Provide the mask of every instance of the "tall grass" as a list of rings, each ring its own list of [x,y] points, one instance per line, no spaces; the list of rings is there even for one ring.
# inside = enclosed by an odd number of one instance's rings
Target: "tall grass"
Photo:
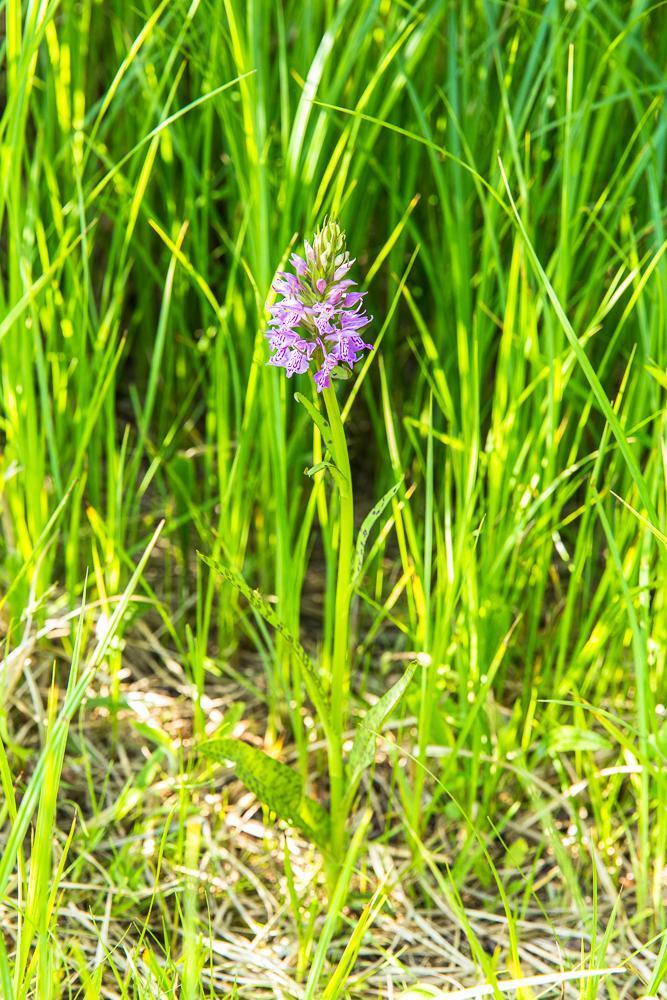
[[[646,3],[347,0],[319,2],[4,0],[0,132],[0,500],[2,513],[0,715],[0,992],[4,996],[362,996],[421,985],[454,990],[448,975],[402,953],[387,914],[399,912],[411,948],[440,934],[457,982],[492,984],[544,974],[621,965],[621,974],[564,982],[565,995],[664,995],[667,822],[666,506],[667,272],[665,225],[665,7]],[[239,571],[271,599],[329,676],[337,603],[331,503],[321,478],[302,475],[322,454],[292,385],[265,366],[265,305],[275,269],[328,212],[340,217],[366,283],[377,350],[340,394],[360,515],[404,477],[367,551],[353,616],[352,707],[360,716],[415,653],[422,663],[398,717],[380,742],[377,773],[365,783],[358,821],[371,824],[349,847],[344,893],[328,902],[318,887],[317,857],[293,839],[254,846],[249,801],[197,760],[198,737],[233,731],[296,763],[317,799],[329,796],[320,740],[292,653],[196,556],[197,549]],[[480,912],[503,926],[499,952]]]

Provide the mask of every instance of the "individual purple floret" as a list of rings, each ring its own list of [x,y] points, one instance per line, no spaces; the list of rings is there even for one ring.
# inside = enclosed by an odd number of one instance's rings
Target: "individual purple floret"
[[[345,248],[345,234],[334,220],[325,220],[324,225],[316,232],[312,246],[304,240],[305,259],[294,252],[289,260],[296,273],[278,272],[272,287],[282,298],[270,307],[271,318],[267,335],[272,353],[268,363],[285,368],[288,377],[307,372],[314,364],[314,378],[318,391],[328,388],[332,377],[344,377],[346,364],[351,370],[363,352],[372,349],[372,345],[364,341],[358,333],[373,319],[364,312],[363,300],[365,293],[350,290],[356,283],[346,277],[354,262]]]

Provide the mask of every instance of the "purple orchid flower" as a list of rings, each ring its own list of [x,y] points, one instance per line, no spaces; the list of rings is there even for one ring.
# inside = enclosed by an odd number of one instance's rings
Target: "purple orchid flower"
[[[277,274],[272,287],[282,298],[270,307],[271,317],[267,336],[272,354],[268,363],[285,369],[288,379],[294,374],[303,374],[315,365],[314,380],[319,391],[330,387],[331,380],[344,374],[343,364],[352,369],[365,351],[373,349],[373,345],[364,341],[357,333],[373,320],[364,311],[363,300],[365,293],[351,290],[356,283],[346,276],[354,263],[345,248],[345,234],[334,220],[326,221],[316,233],[312,245],[304,240],[305,259],[294,252],[289,259],[295,273],[283,271]]]

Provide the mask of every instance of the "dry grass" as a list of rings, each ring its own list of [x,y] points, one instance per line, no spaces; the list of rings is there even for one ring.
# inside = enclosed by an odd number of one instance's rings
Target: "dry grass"
[[[181,949],[183,897],[189,886],[197,898],[204,996],[304,997],[304,983],[296,979],[300,945],[285,874],[284,854],[287,850],[302,914],[312,920],[305,957],[312,951],[328,906],[318,850],[277,825],[233,775],[199,762],[193,737],[193,688],[160,626],[140,618],[123,641],[119,710],[110,712],[112,678],[100,670],[79,723],[73,726],[58,796],[54,854],[57,863],[73,823],[74,835],[58,885],[54,941],[62,971],[61,996],[81,994],[80,968],[104,967],[100,997],[119,999],[117,976],[140,979],[148,996],[170,996],[158,982],[155,963],[168,970]],[[655,968],[659,942],[643,944],[636,930],[642,922],[635,909],[631,857],[600,855],[592,828],[584,838],[597,883],[595,911],[574,818],[588,819],[587,781],[572,776],[572,784],[561,793],[549,763],[529,775],[507,760],[507,780],[501,794],[511,814],[501,838],[489,837],[489,854],[505,887],[524,899],[509,920],[490,876],[480,881],[477,867],[456,883],[447,876],[455,859],[486,826],[481,816],[472,828],[446,810],[436,814],[417,850],[411,850],[400,832],[404,817],[394,771],[411,756],[414,719],[407,717],[387,731],[364,791],[378,819],[368,851],[358,869],[329,958],[334,969],[366,904],[379,886],[383,894],[346,985],[350,997],[396,997],[415,987],[453,996],[480,983],[480,969],[471,940],[488,955],[502,981],[544,976],[543,983],[518,989],[518,996],[581,996],[581,981],[558,980],[562,970],[594,968],[596,941],[613,924],[603,966],[614,969],[612,993],[601,983],[594,996],[639,997]],[[3,676],[13,679],[5,716],[7,745],[29,763],[43,736],[50,677],[65,671],[67,623],[54,615],[40,628],[26,629],[21,645],[6,657]],[[217,731],[230,710],[243,701],[245,718],[234,726],[234,735],[261,744],[263,701],[249,701],[248,687],[222,676],[209,678],[204,706],[210,731]],[[7,949],[17,948],[22,891],[15,875],[7,889],[0,916]],[[544,835],[547,826],[556,831],[582,881],[579,890],[589,918],[577,908],[569,883]],[[261,691],[265,680],[260,662],[247,653],[239,653],[244,676]],[[201,830],[195,866],[184,855],[185,826],[193,818]],[[296,759],[288,746],[272,747],[285,760]],[[600,768],[600,775],[618,775],[622,768]],[[429,758],[442,758],[442,748],[431,747]],[[17,789],[26,781],[27,771],[16,774]]]

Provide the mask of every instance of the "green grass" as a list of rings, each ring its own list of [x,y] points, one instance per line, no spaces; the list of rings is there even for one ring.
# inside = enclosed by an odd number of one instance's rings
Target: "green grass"
[[[123,998],[480,996],[667,997],[667,243],[665,210],[667,7],[645,3],[358,0],[0,1],[0,998]],[[322,474],[302,474],[323,459],[322,443],[295,391],[310,397],[307,376],[289,382],[266,362],[265,305],[276,268],[328,213],[339,216],[367,293],[376,350],[338,390],[350,454],[358,526],[380,497],[403,480],[370,535],[352,611],[351,718],[360,719],[415,658],[421,664],[378,744],[357,796],[337,878],[327,883],[320,851],[268,813],[231,773],[205,761],[196,748],[204,737],[240,737],[297,769],[312,799],[329,804],[325,735],[301,678],[292,645],[209,567],[221,561],[260,590],[327,679],[335,673],[337,500]]]

